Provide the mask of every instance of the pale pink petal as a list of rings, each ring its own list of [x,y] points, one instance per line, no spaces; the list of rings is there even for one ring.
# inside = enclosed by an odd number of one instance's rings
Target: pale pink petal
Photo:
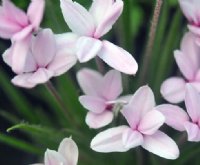
[[[101,88],[99,89],[103,97],[107,99],[107,100],[111,100],[115,99],[121,94],[123,89],[122,88],[122,78],[120,72],[119,72],[115,70],[110,70],[110,71],[106,73],[106,74],[103,78],[102,85],[101,83]]]
[[[109,65],[115,69],[126,74],[136,74],[136,73],[138,69],[138,65],[136,61],[135,60],[132,55],[123,49],[115,45],[110,42],[106,41],[103,41],[103,46],[100,52],[98,53],[99,57]]]
[[[117,20],[121,14],[123,10],[123,1],[121,0],[117,0],[117,1],[113,3],[113,5],[109,7],[104,15],[101,15],[102,17],[101,21],[98,22],[96,31],[95,32],[94,37],[98,38],[102,36],[108,32],[112,27],[112,26]]]
[[[27,81],[33,83],[38,84],[45,83],[53,76],[53,72],[50,71],[44,68],[39,68],[37,71],[32,74],[30,78],[29,77]]]
[[[78,148],[75,142],[70,138],[67,138],[63,139],[59,146],[58,150],[58,154],[59,153],[64,157],[66,161],[66,165],[77,165],[78,159]]]
[[[185,129],[185,128],[183,123],[190,120],[189,119],[189,118],[186,112],[181,108],[177,106],[169,104],[162,104],[164,105],[160,105],[156,107],[155,108],[155,109],[161,112],[165,117],[165,123],[171,127],[179,131],[184,131]]]
[[[43,165],[45,164],[37,163],[35,164],[30,164],[33,165]]]
[[[80,86],[84,93],[88,95],[95,95],[95,96],[99,94],[98,90],[99,86],[102,82],[102,80],[103,76],[98,72],[97,71],[86,68],[82,69],[77,73],[77,79]]]
[[[195,82],[187,83],[191,85],[200,93],[200,81],[193,81]]]
[[[143,137],[141,133],[137,131],[135,131],[129,128],[130,129],[125,130],[122,137],[123,143],[125,148],[129,149],[142,145],[143,141]]]
[[[88,109],[88,110],[93,112],[95,113],[99,113],[103,112],[106,108],[106,104],[105,100],[99,97],[93,96],[83,95],[85,96],[80,96],[79,99],[80,103],[82,104],[84,108]]]
[[[20,9],[15,6],[10,0],[2,0],[2,4],[4,11],[4,16],[12,22],[16,22],[14,23],[18,24],[23,27],[27,25],[28,25],[28,19],[25,13],[26,12],[24,12]]]
[[[198,121],[200,117],[200,96],[198,92],[195,88],[188,84],[186,87],[185,102],[186,107],[187,111],[193,122],[198,122]]]
[[[118,97],[115,101],[120,103],[127,104],[128,104],[132,97],[132,95],[131,94],[127,95]]]
[[[94,137],[91,142],[91,147],[94,151],[106,153],[113,152],[124,152],[128,150],[129,149],[125,148],[122,140],[122,137],[124,133],[130,127],[124,126],[118,126],[120,127],[111,128],[102,132],[101,132]]]
[[[5,63],[11,67],[12,65],[12,59],[11,48],[10,48],[6,50],[5,51],[2,56]]]
[[[199,142],[200,140],[200,130],[198,125],[190,122],[187,122],[183,123],[187,132],[188,136],[188,141]]]
[[[21,27],[19,27],[21,26],[15,23],[10,21],[3,16],[1,16],[1,12],[0,13],[0,23],[1,21],[0,28],[0,37],[3,38],[7,39],[11,39],[14,34],[18,32],[23,28]],[[0,9],[1,10],[1,7]]]
[[[30,36],[26,38],[25,39],[14,42],[11,49],[13,50],[11,50],[12,58],[12,69],[14,72],[19,74],[20,73],[24,72],[25,64],[26,66],[26,61],[30,46],[31,38],[31,36]]]
[[[95,28],[94,22],[92,17],[88,11],[83,7],[79,4],[70,0],[60,0],[61,6],[61,8],[65,21],[68,25],[71,30],[75,33],[80,35],[91,36],[93,35]]]
[[[70,50],[69,52],[69,49],[63,49],[59,51],[56,54],[56,55],[53,60],[47,67],[47,69],[53,72],[54,72],[54,76],[58,76],[66,72],[76,64],[77,60],[76,56],[73,53],[72,55]]]
[[[32,73],[26,73],[28,74],[23,74],[15,76],[11,81],[14,85],[21,87],[28,88],[32,88],[36,86],[36,84],[32,82],[29,82],[28,80],[32,75]]]
[[[48,150],[45,152],[45,157],[44,164],[47,165],[62,165],[66,164],[66,161],[64,157],[59,153],[53,150],[46,149]]]
[[[200,27],[191,25],[188,25],[188,29],[193,33],[199,36],[200,36]]]
[[[143,134],[147,135],[151,135],[155,133],[164,123],[165,122],[165,118],[163,114],[160,112],[156,110],[151,110],[153,111],[150,111],[143,116],[141,120],[139,125],[138,126],[138,131],[139,131]]]
[[[75,34],[71,32],[66,32],[68,33],[57,34],[53,36],[55,36],[56,44],[57,51],[59,51],[63,49],[66,50],[64,49],[68,49],[68,52],[71,51],[71,53],[74,53],[76,48],[76,43],[79,37]]]
[[[184,14],[190,22],[195,20],[195,9],[194,4],[190,2],[187,0],[179,0],[179,3],[182,10]]]
[[[186,32],[181,42],[181,51],[184,55],[185,56],[190,60],[188,62],[190,66],[186,66],[189,67],[193,68],[194,73],[195,71],[196,73],[200,66],[200,46],[197,45],[198,37],[192,33],[190,32]]]
[[[154,95],[151,89],[147,86],[142,86],[144,87],[140,87],[135,93],[129,102],[129,104],[124,106],[123,110],[122,108],[122,113],[128,122],[131,127],[131,128],[136,129],[137,125],[138,127],[139,122],[144,115],[149,111],[153,109],[155,105],[155,102]]]
[[[94,113],[92,112],[88,112],[86,116],[86,119],[85,120],[87,125],[91,128],[97,129],[105,126],[111,123],[113,119],[114,116],[112,112],[108,111],[105,111],[99,114]]]
[[[53,33],[50,29],[45,29],[38,33],[38,34],[33,41],[32,48],[32,52],[35,59],[39,67],[45,67],[52,61],[56,54],[56,42]]]
[[[37,30],[39,27],[43,17],[44,10],[45,4],[45,0],[32,0],[28,8],[27,15],[31,24],[32,24],[35,30]]]
[[[76,45],[76,49],[77,49],[76,53],[78,58],[81,63],[86,62],[90,60],[95,57],[102,47],[102,42],[99,40],[94,38],[88,37],[80,37],[77,42]]]
[[[184,79],[180,77],[173,77],[166,79],[162,84],[160,90],[161,93],[165,100],[166,100],[172,103],[178,103],[183,101],[184,100],[185,92],[185,87],[186,83]]]
[[[174,56],[177,64],[180,70],[184,76],[187,80],[193,80],[195,76],[196,70],[196,68],[193,68],[192,62],[188,55],[183,54],[181,51],[176,50],[174,53]]]
[[[164,158],[169,159],[177,159],[179,156],[179,151],[178,147],[174,141],[167,135],[164,133],[160,131],[157,131],[156,133],[152,135],[148,135],[144,136],[144,141],[142,147],[152,153]]]

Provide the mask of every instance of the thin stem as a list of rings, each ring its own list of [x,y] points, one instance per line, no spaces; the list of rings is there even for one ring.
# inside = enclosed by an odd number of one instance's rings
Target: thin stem
[[[148,70],[149,68],[150,61],[152,56],[152,52],[154,44],[155,36],[156,36],[156,32],[157,28],[160,15],[161,7],[162,9],[163,0],[156,0],[156,5],[154,9],[153,17],[152,22],[150,29],[148,43],[147,41],[147,45],[144,55],[144,59],[142,65],[142,69],[139,82],[141,83],[139,84],[143,84],[146,83]]]
[[[105,73],[105,70],[103,61],[97,56],[95,58],[96,65],[99,72],[103,74]]]
[[[66,118],[69,122],[74,124],[75,120],[73,120],[72,115],[68,112],[70,112],[65,105],[62,99],[53,85],[49,80],[45,85],[45,86],[49,92],[50,93],[53,95],[56,100],[62,111]]]

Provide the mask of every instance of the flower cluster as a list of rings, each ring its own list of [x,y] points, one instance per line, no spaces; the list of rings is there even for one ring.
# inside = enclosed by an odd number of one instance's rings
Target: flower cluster
[[[78,98],[84,108],[88,110],[85,121],[89,128],[98,129],[108,125],[117,118],[122,119],[124,123],[102,131],[95,136],[92,140],[90,146],[94,151],[107,153],[110,152],[125,152],[133,148],[140,146],[152,153],[167,159],[176,159],[179,155],[179,150],[175,141],[162,131],[159,130],[164,123],[179,131],[187,131],[189,141],[200,141],[200,48],[200,13],[197,11],[200,6],[200,0],[179,0],[180,5],[189,22],[188,27],[190,31],[185,34],[182,41],[180,50],[174,50],[175,61],[184,77],[172,77],[164,81],[161,87],[161,93],[164,98],[171,103],[177,103],[185,101],[187,113],[177,105],[166,104],[156,105],[154,94],[150,87],[146,85],[141,87],[132,95],[123,95],[123,89],[122,76],[120,72],[130,75],[135,75],[138,70],[138,64],[130,53],[109,41],[100,38],[108,33],[123,11],[124,2],[121,0],[93,0],[91,7],[88,10],[76,2],[69,0],[60,0],[60,6],[65,21],[71,31],[61,34],[54,34],[52,30],[48,28],[41,28],[40,26],[43,16],[45,4],[45,0],[32,0],[28,8],[27,13],[18,8],[9,0],[2,0],[2,6],[0,6],[0,37],[11,40],[11,46],[3,53],[3,59],[12,69],[16,76],[10,81],[17,86],[27,88],[32,88],[39,84],[47,83],[50,78],[62,75],[74,66],[77,62],[84,63],[89,61],[97,56],[114,69],[109,71],[104,75],[90,68],[82,68],[76,73],[77,80],[84,94]],[[61,143],[57,152],[49,149],[45,152],[44,161],[44,165],[76,165],[78,160],[78,149],[72,138],[65,138]]]

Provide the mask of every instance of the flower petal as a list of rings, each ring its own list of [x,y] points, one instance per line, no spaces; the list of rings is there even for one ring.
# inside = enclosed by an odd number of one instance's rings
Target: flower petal
[[[103,79],[100,89],[99,89],[103,97],[107,99],[107,100],[111,100],[115,99],[121,94],[123,89],[122,88],[122,80],[120,72],[119,72],[115,70],[110,70],[110,71],[106,73],[106,74],[103,78]]]
[[[198,125],[190,122],[185,122],[184,125],[188,135],[188,141],[199,142],[200,140],[200,130]]]
[[[45,0],[32,0],[28,8],[27,15],[29,18],[29,20],[33,26],[36,31],[39,28],[41,21],[43,17],[44,10],[45,4]]]
[[[95,28],[94,22],[92,17],[88,11],[83,7],[79,4],[70,0],[60,0],[61,4],[61,8],[65,21],[68,25],[71,30],[75,33],[81,35],[88,36],[92,36],[94,32]]]
[[[159,111],[164,115],[166,120],[165,121],[166,124],[175,129],[179,131],[185,131],[185,128],[183,123],[187,121],[189,121],[189,117],[185,111],[181,108],[177,106],[169,104],[164,104],[160,105],[154,108]]]
[[[32,73],[26,73],[28,74],[23,74],[15,76],[11,81],[14,85],[21,87],[28,88],[32,88],[36,86],[36,84],[32,82],[27,81],[32,75]]]
[[[129,149],[142,145],[143,141],[143,137],[141,133],[137,131],[133,131],[133,130],[129,128],[130,129],[126,129],[128,130],[124,131],[122,138],[123,142],[125,148]]]
[[[121,48],[115,45],[110,42],[106,41],[103,41],[103,46],[101,50],[98,54],[101,59],[103,60],[109,65],[115,69],[126,74],[136,74],[136,73],[138,69],[138,65],[134,58],[133,58],[131,54],[128,53],[128,52]]]
[[[103,77],[99,72],[86,68],[82,69],[77,73],[77,79],[79,84],[81,88],[85,94],[90,95],[98,96],[99,94],[98,90],[99,86],[102,82],[102,79]]]
[[[102,132],[101,132],[94,137],[91,142],[91,147],[94,151],[106,153],[113,152],[124,152],[128,150],[128,149],[124,147],[122,140],[123,133],[128,129],[130,129],[126,126],[118,126],[120,127],[111,128]]]
[[[14,42],[11,49],[13,50],[11,50],[12,58],[12,69],[14,72],[19,74],[20,73],[24,72],[25,64],[26,66],[26,61],[30,46],[31,39],[31,35],[30,37],[27,37],[22,40]]]
[[[200,118],[200,96],[198,92],[193,86],[188,84],[186,87],[185,102],[186,107],[187,111],[193,122],[198,122]]]
[[[99,114],[94,113],[92,112],[88,112],[85,120],[86,120],[87,125],[91,128],[96,129],[103,127],[111,123],[113,119],[113,113],[109,111],[105,111]]]
[[[117,1],[113,3],[110,7],[107,7],[107,11],[102,15],[100,16],[102,17],[101,21],[99,21],[97,25],[98,25],[94,35],[94,37],[99,38],[108,32],[112,27],[112,26],[117,20],[121,14],[123,10],[123,1],[121,0],[117,0]]]
[[[138,129],[142,134],[151,135],[155,133],[164,123],[165,121],[165,119],[164,115],[160,112],[156,110],[151,110],[153,111],[150,111],[143,116],[138,127]]]
[[[77,42],[76,47],[77,51],[76,52],[78,58],[81,63],[86,62],[95,57],[102,47],[102,42],[100,40],[89,37],[80,37]]]
[[[84,106],[84,108],[88,109],[88,110],[93,112],[95,113],[99,113],[103,112],[106,108],[106,101],[103,99],[99,97],[84,95],[85,96],[80,96],[79,99],[80,103]]]
[[[70,138],[67,138],[63,139],[59,146],[58,150],[58,154],[59,153],[64,157],[66,161],[66,165],[68,164],[71,165],[76,165],[78,161],[78,148],[75,142]]]
[[[53,72],[50,71],[44,68],[40,68],[30,76],[27,81],[31,83],[38,84],[46,83],[53,75]]]
[[[140,87],[135,93],[129,102],[129,104],[125,105],[123,109],[122,108],[122,113],[128,122],[131,127],[131,128],[135,129],[139,123],[139,122],[144,115],[149,111],[153,109],[155,105],[155,102],[154,95],[151,89],[147,86],[142,86],[144,87]]]
[[[198,26],[188,25],[188,29],[193,33],[198,36],[200,36],[200,28]]]
[[[178,103],[183,101],[184,100],[185,92],[185,87],[186,83],[184,79],[179,77],[172,77],[167,79],[162,83],[160,91],[165,100],[166,100],[172,103]],[[177,85],[174,85],[175,84]]]
[[[179,150],[177,145],[176,144],[169,136],[164,133],[160,131],[157,131],[155,134],[151,135],[144,136],[144,141],[142,147],[150,152],[151,152],[161,157],[168,159],[174,159],[178,158],[179,154]]]
[[[38,34],[33,41],[32,48],[32,52],[35,59],[39,67],[44,67],[44,68],[52,61],[56,54],[56,42],[52,31],[50,30],[52,29],[45,29],[38,33]]]
[[[45,152],[45,157],[44,164],[47,165],[57,165],[66,164],[65,158],[59,153],[53,150],[46,149],[48,150]]]

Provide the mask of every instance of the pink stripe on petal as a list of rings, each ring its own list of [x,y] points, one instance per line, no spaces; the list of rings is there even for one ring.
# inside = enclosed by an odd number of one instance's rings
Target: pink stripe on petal
[[[144,142],[142,146],[145,149],[152,153],[164,158],[169,159],[177,159],[179,156],[179,151],[178,147],[174,141],[167,135],[164,133],[160,131],[157,131],[155,134],[151,135],[144,136]]]
[[[98,55],[102,60],[115,69],[126,74],[132,74],[132,75],[136,74],[136,73],[138,69],[138,65],[133,56],[123,49],[115,45],[110,42],[106,41],[103,41],[103,46],[101,50]]]

